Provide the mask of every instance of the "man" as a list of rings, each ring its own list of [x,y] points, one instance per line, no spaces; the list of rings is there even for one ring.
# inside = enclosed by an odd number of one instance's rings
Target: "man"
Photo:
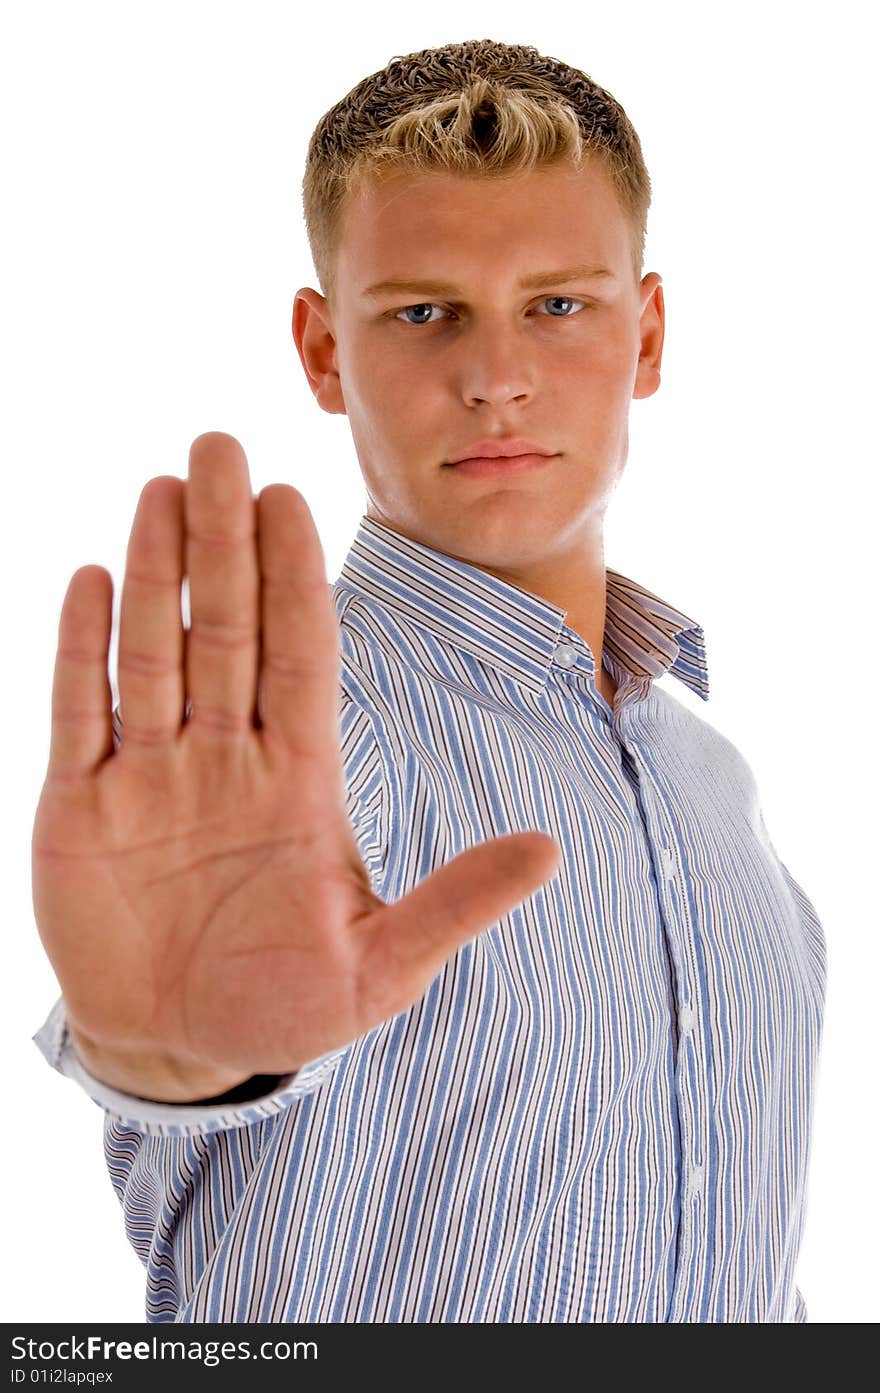
[[[292,316],[295,343],[319,406],[348,416],[370,503],[339,578],[328,593],[319,539],[301,494],[279,483],[252,497],[243,449],[230,436],[209,432],[192,443],[187,481],[164,475],[144,487],[131,532],[120,618],[118,714],[107,679],[113,584],[100,566],[75,573],[61,613],[49,768],[34,827],[34,899],[39,929],[64,993],[36,1039],[49,1060],[106,1108],[106,1157],[131,1240],[147,1267],[147,1318],[156,1321],[787,1321],[807,1318],[793,1272],[803,1223],[813,1081],[824,1001],[824,937],[814,909],[771,846],[749,765],[727,740],[654,682],[667,672],[708,697],[703,629],[688,615],[604,564],[603,516],[627,457],[629,401],[657,391],[665,326],[660,276],[640,272],[649,184],[637,137],[618,103],[583,74],[529,48],[474,41],[392,60],[323,117],[312,138],[303,193],[321,290],[300,289]],[[192,627],[181,628],[180,587],[189,578]]]

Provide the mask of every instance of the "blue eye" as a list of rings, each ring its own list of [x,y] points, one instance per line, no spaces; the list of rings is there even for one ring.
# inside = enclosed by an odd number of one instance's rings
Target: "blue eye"
[[[412,311],[428,311],[429,315],[433,309],[442,307],[430,302],[423,302],[418,304],[407,306],[394,314],[393,318],[398,318],[402,315],[407,315]],[[549,304],[556,302],[572,305],[586,305],[585,301],[578,300],[568,296],[558,295],[547,297],[540,303]],[[407,320],[408,323],[426,324],[431,322],[430,317],[414,320]],[[552,313],[547,317],[572,317],[571,314],[558,315]]]
[[[547,297],[542,303],[547,304],[554,302],[553,301],[571,304],[585,303],[580,301],[575,300],[571,297],[558,295],[558,296]],[[553,317],[571,317],[566,315],[567,316],[550,316]]]
[[[405,314],[412,310],[427,310],[429,311],[436,307],[427,302],[419,304],[408,306],[399,312],[401,314]],[[419,319],[417,323],[426,323],[431,321],[425,319]]]

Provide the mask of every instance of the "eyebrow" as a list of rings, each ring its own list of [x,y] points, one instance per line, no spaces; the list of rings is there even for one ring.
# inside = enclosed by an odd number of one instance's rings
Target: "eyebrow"
[[[590,263],[586,263],[552,271],[544,271],[519,279],[517,289],[540,289],[577,280],[608,278],[615,279],[614,273],[607,268]],[[397,292],[445,296],[459,296],[464,293],[460,287],[447,283],[430,280],[388,279],[369,286],[362,294],[367,297],[377,297],[386,293]]]

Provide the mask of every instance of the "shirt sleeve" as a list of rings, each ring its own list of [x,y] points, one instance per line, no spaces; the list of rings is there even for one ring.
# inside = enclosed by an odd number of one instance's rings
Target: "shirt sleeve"
[[[257,1076],[231,1094],[203,1103],[176,1104],[141,1098],[117,1090],[90,1074],[77,1054],[67,1024],[66,1006],[62,995],[32,1039],[50,1065],[61,1074],[77,1083],[116,1122],[145,1136],[189,1136],[254,1125],[275,1115],[325,1083],[351,1045],[345,1045],[315,1058],[289,1074],[278,1076]],[[389,793],[386,767],[369,714],[342,687],[340,718],[341,750],[346,779],[346,807],[372,884],[378,891],[383,883],[388,851]],[[118,707],[113,710],[114,743],[118,749],[122,736],[122,722]]]
[[[793,1299],[793,1312],[790,1320],[795,1323],[808,1323],[807,1312],[805,1302],[799,1288],[795,1285]]]
[[[763,812],[759,810],[759,832],[776,860],[785,883],[798,910],[807,962],[814,979],[819,996],[824,1003],[827,981],[827,943],[824,928],[815,905],[780,856],[768,832]]]
[[[88,1072],[77,1054],[67,1026],[65,999],[59,997],[42,1027],[31,1037],[49,1064],[64,1076],[78,1083],[91,1099],[122,1125],[152,1136],[185,1136],[250,1125],[270,1117],[320,1086],[330,1075],[348,1047],[344,1046],[310,1061],[295,1072],[272,1079],[262,1076],[250,1081],[254,1096],[223,1102],[177,1104],[150,1100],[116,1090]]]

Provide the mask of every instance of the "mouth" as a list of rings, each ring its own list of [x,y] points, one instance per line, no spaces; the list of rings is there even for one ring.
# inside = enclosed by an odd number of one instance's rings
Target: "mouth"
[[[519,455],[493,457],[479,456],[471,457],[452,464],[447,463],[443,466],[449,471],[469,477],[480,477],[509,476],[527,473],[548,465],[557,455],[537,454],[521,454]]]

